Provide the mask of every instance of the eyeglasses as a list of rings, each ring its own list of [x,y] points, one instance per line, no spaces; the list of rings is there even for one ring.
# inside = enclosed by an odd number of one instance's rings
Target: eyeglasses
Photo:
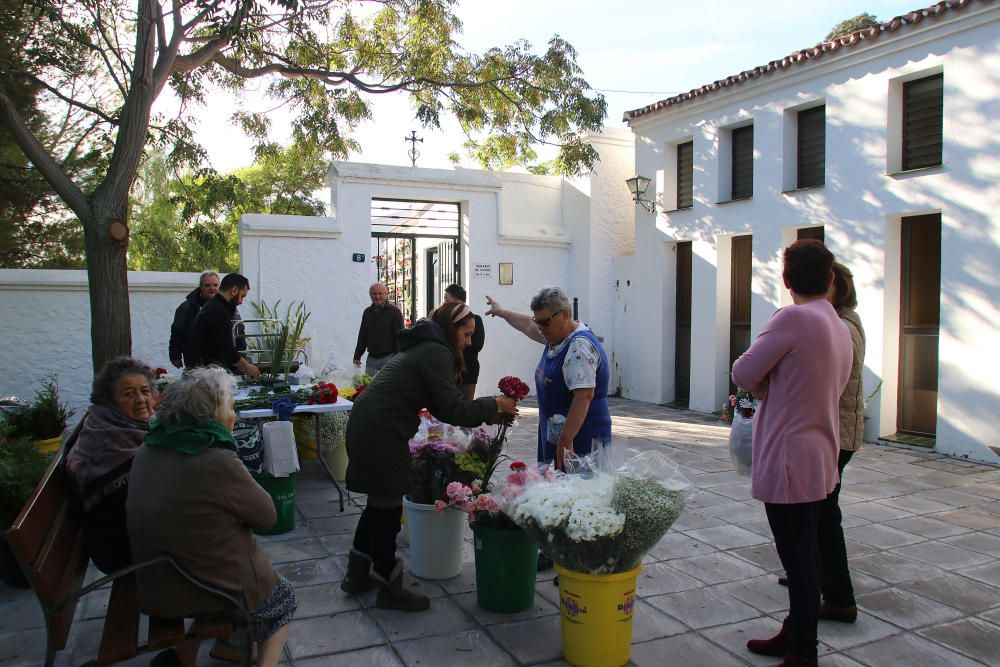
[[[554,317],[555,317],[562,312],[560,311],[545,318],[539,319],[535,317],[532,317],[532,321],[540,328],[547,328],[551,322]]]

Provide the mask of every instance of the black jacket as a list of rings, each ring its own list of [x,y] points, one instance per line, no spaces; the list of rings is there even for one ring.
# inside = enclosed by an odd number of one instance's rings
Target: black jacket
[[[206,301],[201,296],[201,288],[196,288],[187,295],[184,302],[177,307],[171,327],[169,343],[169,357],[171,361],[182,358],[189,334],[195,319]]]
[[[234,341],[232,322],[237,306],[228,302],[221,294],[217,294],[202,307],[195,319],[184,350],[185,365],[189,367],[215,364],[231,370],[241,357]]]
[[[474,315],[475,327],[472,338],[471,345],[463,351],[463,355],[465,370],[461,379],[461,384],[477,384],[480,372],[480,364],[478,360],[478,354],[483,349],[485,342],[485,331],[483,321],[479,315]]]
[[[401,311],[391,303],[386,302],[381,308],[376,308],[373,304],[364,310],[358,336],[356,347],[353,359],[360,359],[366,348],[370,357],[382,357],[398,351],[396,336],[403,329],[404,323]]]
[[[425,407],[440,421],[461,426],[472,427],[483,423],[496,414],[496,401],[492,396],[469,401],[464,400],[455,379],[452,352],[440,327],[430,320],[420,319],[416,325],[398,333],[400,352],[381,370],[354,404],[347,427],[347,442],[349,458],[347,473],[347,488],[360,493],[395,496],[402,496],[409,492],[411,483],[411,459],[407,441],[417,432],[419,424],[418,411]]]

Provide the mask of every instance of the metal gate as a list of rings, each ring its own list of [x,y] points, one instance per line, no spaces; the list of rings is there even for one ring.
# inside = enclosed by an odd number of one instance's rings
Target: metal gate
[[[460,283],[461,248],[460,237],[460,207],[459,203],[373,198],[371,204],[371,220],[372,236],[376,244],[376,261],[378,280],[386,284],[389,300],[401,309],[407,326],[426,313],[418,313],[418,295],[426,300],[427,309],[440,303],[444,287],[452,283]],[[425,264],[425,270],[418,272],[418,264]]]

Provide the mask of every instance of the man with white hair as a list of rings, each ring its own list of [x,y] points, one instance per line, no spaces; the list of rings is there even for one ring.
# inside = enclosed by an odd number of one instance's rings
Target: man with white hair
[[[194,321],[202,307],[219,291],[220,279],[217,273],[213,271],[205,271],[200,275],[199,286],[187,295],[184,302],[176,309],[170,333],[169,346],[169,357],[171,362],[175,367],[180,368],[184,367],[183,351]]]
[[[365,367],[366,374],[373,376],[389,362],[398,350],[396,336],[404,327],[402,312],[394,305],[388,302],[388,291],[384,283],[376,282],[369,288],[369,294],[372,304],[363,313],[353,360],[355,366],[361,366],[361,358],[367,349],[368,354]]]

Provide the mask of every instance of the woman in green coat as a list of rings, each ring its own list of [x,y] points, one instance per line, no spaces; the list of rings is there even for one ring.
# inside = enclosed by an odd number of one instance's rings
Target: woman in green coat
[[[418,412],[425,407],[440,421],[460,426],[472,427],[494,420],[502,413],[516,414],[516,400],[503,396],[485,397],[473,400],[464,400],[457,383],[462,371],[463,350],[470,345],[475,325],[472,311],[464,303],[445,303],[412,327],[398,333],[399,352],[376,376],[355,403],[347,427],[348,466],[347,485],[350,490],[367,495],[367,505],[359,520],[342,589],[351,594],[362,593],[376,584],[379,588],[376,607],[417,611],[429,608],[429,598],[402,587],[402,564],[395,556],[396,538],[401,526],[402,498],[409,491],[411,482],[411,458],[408,443],[419,427]]]

